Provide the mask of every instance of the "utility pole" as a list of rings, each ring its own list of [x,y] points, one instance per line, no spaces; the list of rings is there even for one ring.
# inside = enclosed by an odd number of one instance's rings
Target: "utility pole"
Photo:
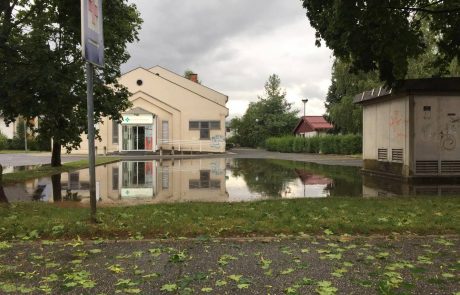
[[[93,87],[93,82],[94,68],[91,63],[87,62],[86,64],[87,86],[87,105],[88,127],[88,153],[89,163],[90,185],[90,196],[91,218],[94,222],[96,219],[96,192],[95,159],[95,141],[94,118],[94,110]]]

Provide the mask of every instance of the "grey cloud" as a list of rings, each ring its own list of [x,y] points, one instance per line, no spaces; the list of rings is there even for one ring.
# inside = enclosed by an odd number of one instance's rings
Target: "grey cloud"
[[[213,50],[226,39],[238,34],[255,35],[272,30],[289,20],[296,6],[279,4],[285,1],[241,0],[224,1],[208,0],[185,1],[181,0],[132,0],[137,6],[144,20],[143,28],[140,35],[140,42],[133,44],[129,47],[132,57],[130,61],[122,68],[126,71],[141,64],[147,63],[150,65],[161,64],[176,71],[183,71],[185,65],[199,58],[205,58],[207,54]],[[297,9],[301,8],[299,3]]]
[[[331,60],[330,51],[324,48],[314,48],[314,30],[310,27],[300,1],[272,0],[228,0],[224,1],[210,0],[129,0],[137,5],[144,20],[139,42],[129,46],[130,60],[121,70],[126,71],[138,66],[150,67],[158,64],[181,75],[186,69],[191,69],[198,73],[203,84],[228,95],[231,101],[239,101],[237,111],[230,108],[230,112],[241,113],[241,101],[255,101],[258,95],[263,95],[263,86],[269,75],[276,73],[281,77],[284,89],[296,89],[295,96],[299,95],[321,99],[325,97],[324,81],[330,79]],[[317,112],[323,111],[318,107]]]

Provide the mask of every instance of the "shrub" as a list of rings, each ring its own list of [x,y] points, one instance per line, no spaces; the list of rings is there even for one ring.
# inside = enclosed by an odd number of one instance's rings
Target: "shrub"
[[[362,135],[357,135],[350,134],[346,135],[335,135],[317,136],[306,138],[290,136],[280,137],[272,137],[267,139],[265,143],[267,150],[272,151],[284,152],[289,153],[293,152],[298,153],[302,152],[313,153],[336,154],[356,154],[362,152]]]
[[[362,137],[357,135],[353,135],[349,134],[350,135],[346,135],[342,136],[341,141],[341,148],[342,154],[354,154],[361,153],[362,151]]]
[[[5,135],[0,132],[0,150],[3,150],[8,149],[8,139]]]

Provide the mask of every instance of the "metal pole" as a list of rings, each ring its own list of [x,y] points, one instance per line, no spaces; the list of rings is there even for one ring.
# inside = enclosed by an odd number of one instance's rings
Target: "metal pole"
[[[304,118],[306,115],[306,104],[308,101],[308,99],[302,99],[302,101],[304,105]]]
[[[24,138],[25,146],[25,150],[26,152],[28,148],[27,145],[27,123],[25,117],[24,120]]]
[[[93,77],[94,69],[92,63],[86,62],[87,88],[87,105],[88,127],[88,152],[89,164],[90,186],[90,195],[91,217],[91,221],[96,221],[96,191],[95,168],[95,145],[94,116],[93,86]]]

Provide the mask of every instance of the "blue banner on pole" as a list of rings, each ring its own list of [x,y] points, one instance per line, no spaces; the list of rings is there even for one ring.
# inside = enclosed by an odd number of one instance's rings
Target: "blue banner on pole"
[[[82,49],[83,57],[89,62],[97,66],[102,67],[104,66],[104,49],[103,28],[102,5],[102,0],[81,0],[81,10],[82,32]]]

